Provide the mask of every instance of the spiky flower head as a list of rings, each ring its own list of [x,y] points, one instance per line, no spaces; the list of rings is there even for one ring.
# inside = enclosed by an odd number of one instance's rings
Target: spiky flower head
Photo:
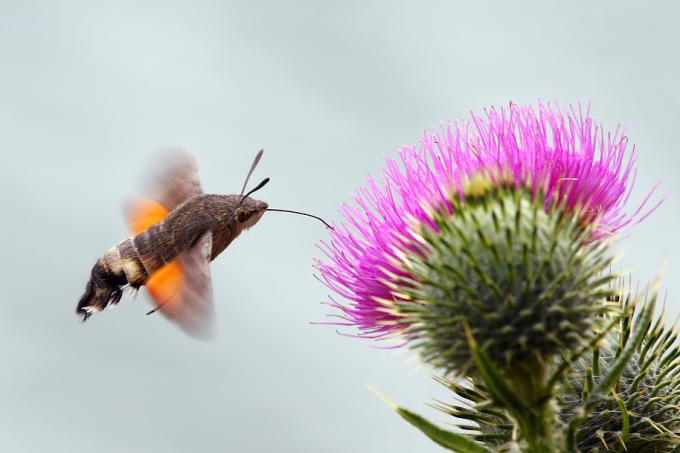
[[[401,268],[409,277],[398,277],[390,284],[400,299],[386,302],[401,318],[402,334],[418,347],[424,360],[439,368],[464,374],[473,363],[464,324],[493,361],[503,367],[521,364],[524,368],[539,363],[560,351],[574,348],[598,333],[603,323],[603,315],[614,306],[602,301],[609,291],[607,283],[612,277],[604,274],[612,262],[607,243],[591,244],[592,227],[581,227],[577,217],[560,210],[544,211],[544,201],[527,190],[499,188],[462,201],[454,200],[455,216],[445,211],[433,215],[437,229],[420,228],[411,235],[420,238],[410,244],[417,250],[402,257]]]
[[[548,355],[559,345],[573,343],[573,337],[590,331],[603,305],[599,302],[604,282],[597,277],[610,261],[601,241],[642,218],[639,210],[627,216],[623,208],[631,189],[635,154],[626,152],[627,140],[622,129],[608,135],[590,118],[588,109],[563,109],[540,103],[537,108],[515,105],[486,111],[485,116],[472,115],[472,120],[448,124],[438,133],[425,133],[420,147],[404,147],[400,153],[400,161],[387,157],[381,185],[372,177],[354,196],[355,203],[340,207],[346,221],[331,232],[331,241],[320,244],[329,262],[316,261],[327,286],[349,301],[332,301],[342,320],[336,324],[358,327],[360,337],[384,338],[402,334],[405,340],[419,340],[426,357],[440,357],[445,349],[451,352],[446,364],[459,366],[458,346],[464,339],[461,326],[467,322],[475,334],[494,331],[495,336],[477,339],[486,346],[500,345],[514,338],[509,359],[498,353],[493,359],[517,360],[531,353],[525,346],[537,340],[549,340],[537,350]]]

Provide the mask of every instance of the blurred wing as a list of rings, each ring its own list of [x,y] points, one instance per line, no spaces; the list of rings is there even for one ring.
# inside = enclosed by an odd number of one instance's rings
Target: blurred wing
[[[152,275],[145,285],[152,296],[158,304],[158,310],[165,316],[177,324],[185,331],[192,336],[200,338],[209,338],[213,335],[214,319],[214,309],[212,299],[212,287],[209,268],[212,245],[212,233],[208,232],[203,235],[191,249],[183,253],[175,260],[171,262]]]
[[[185,151],[179,150],[168,150],[158,155],[157,162],[150,175],[145,178],[145,182],[148,186],[145,194],[150,198],[157,201],[170,212],[186,200],[202,193],[196,163],[193,157]]]
[[[212,248],[212,233],[207,233],[196,242],[194,247],[167,264],[154,273],[145,284],[159,311],[178,324],[192,336],[205,337],[211,334],[213,318],[212,293],[209,266],[210,253]],[[144,197],[139,197],[127,205],[126,216],[129,228],[134,235],[140,234],[161,221],[174,209],[186,200],[202,193],[195,161],[187,152],[173,149],[159,156],[159,165],[147,179],[148,186]]]
[[[155,224],[166,218],[170,211],[157,201],[150,198],[140,197],[130,203],[127,209],[126,216],[130,231],[135,235],[137,235],[145,231]]]
[[[134,234],[138,234],[146,230],[151,226],[163,220],[169,213],[186,200],[202,193],[196,163],[192,156],[182,150],[171,150],[160,154],[157,158],[158,163],[150,175],[145,178],[146,189],[144,195],[133,200],[126,206],[125,215],[130,229]]]

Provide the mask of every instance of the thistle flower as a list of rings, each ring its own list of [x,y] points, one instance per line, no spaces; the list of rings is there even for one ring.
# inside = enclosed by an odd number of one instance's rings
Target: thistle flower
[[[566,110],[540,103],[537,109],[515,105],[487,111],[485,117],[472,114],[472,120],[448,124],[438,133],[425,133],[421,147],[404,147],[400,153],[400,161],[387,157],[381,186],[372,176],[354,197],[355,204],[340,207],[346,221],[331,232],[331,241],[319,245],[329,261],[316,260],[326,285],[350,302],[331,300],[331,305],[340,311],[338,325],[355,326],[359,331],[357,336],[379,339],[401,335],[406,342],[416,340],[425,358],[444,368],[460,368],[469,358],[461,325],[467,323],[484,348],[498,348],[491,358],[501,362],[521,361],[533,354],[548,355],[596,331],[597,315],[608,307],[601,303],[606,278],[597,277],[611,262],[604,240],[645,217],[639,209],[628,215],[623,209],[632,187],[635,152],[626,152],[627,138],[621,128],[609,135],[589,117],[589,109]]]
[[[526,379],[525,372],[530,371],[533,365],[545,363],[552,356],[584,344],[600,332],[605,322],[603,315],[616,307],[603,299],[609,292],[608,281],[614,277],[605,273],[613,260],[606,243],[587,244],[593,234],[592,227],[582,228],[575,217],[560,211],[544,212],[544,201],[536,198],[528,191],[501,188],[461,202],[454,200],[455,216],[446,212],[433,214],[437,231],[421,228],[417,233],[419,250],[403,258],[401,269],[409,274],[390,283],[399,299],[389,303],[400,317],[404,336],[419,349],[424,360],[443,370],[466,374],[473,363],[469,340],[462,327],[466,326],[493,362],[508,370],[520,364],[521,379]]]

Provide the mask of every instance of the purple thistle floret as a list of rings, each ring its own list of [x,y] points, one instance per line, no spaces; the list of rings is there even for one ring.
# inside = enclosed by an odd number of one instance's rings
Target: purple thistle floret
[[[340,210],[346,221],[331,231],[331,242],[320,242],[320,247],[330,262],[316,261],[326,286],[351,302],[346,305],[331,299],[330,305],[340,310],[339,321],[330,324],[358,327],[360,337],[375,338],[389,337],[405,328],[389,302],[398,297],[389,283],[399,277],[409,277],[398,266],[399,257],[412,251],[413,221],[436,230],[432,212],[447,208],[453,216],[452,194],[464,197],[466,188],[475,175],[484,174],[494,182],[530,188],[545,197],[546,210],[558,205],[567,211],[578,212],[582,222],[596,225],[593,239],[610,236],[644,219],[654,208],[642,215],[642,209],[651,196],[651,192],[636,211],[629,215],[623,211],[633,186],[636,152],[626,152],[628,140],[623,129],[617,128],[614,134],[606,133],[589,115],[590,108],[562,110],[557,106],[539,103],[537,108],[512,104],[507,107],[487,110],[484,116],[472,115],[472,121],[459,121],[442,127],[440,133],[424,133],[420,147],[406,146],[399,153],[400,161],[387,157],[381,186],[371,176],[354,196],[355,205],[343,204]]]

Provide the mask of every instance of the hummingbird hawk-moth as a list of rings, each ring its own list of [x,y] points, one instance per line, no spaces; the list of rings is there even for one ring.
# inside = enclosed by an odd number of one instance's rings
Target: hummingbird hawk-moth
[[[254,199],[249,196],[268,182],[269,177],[243,196],[246,185],[262,154],[262,149],[255,158],[239,195],[206,194],[202,191],[194,159],[185,152],[177,151],[165,155],[163,166],[152,181],[148,196],[140,197],[129,206],[126,215],[129,227],[134,236],[124,240],[112,248],[94,264],[84,293],[75,309],[85,322],[92,314],[119,303],[126,286],[137,290],[144,284],[157,307],[149,313],[158,310],[192,336],[203,336],[211,330],[213,314],[212,291],[209,263],[222,253],[241,232],[255,225],[267,210],[289,212],[320,218],[302,212],[271,209],[266,202]]]

